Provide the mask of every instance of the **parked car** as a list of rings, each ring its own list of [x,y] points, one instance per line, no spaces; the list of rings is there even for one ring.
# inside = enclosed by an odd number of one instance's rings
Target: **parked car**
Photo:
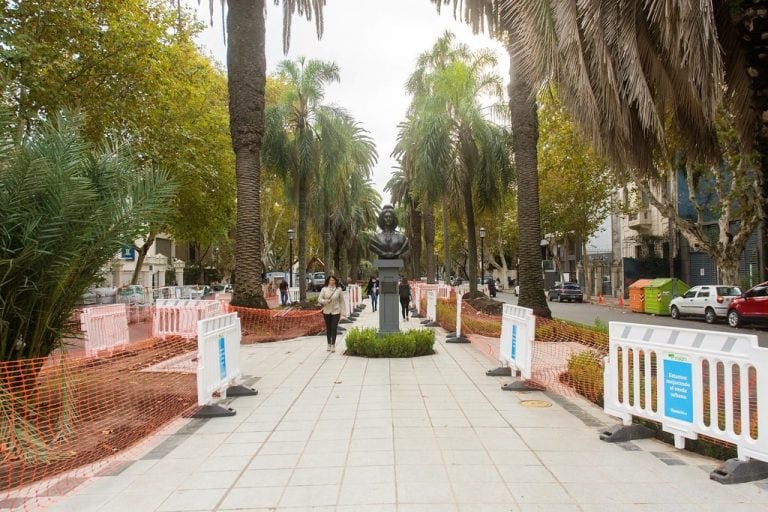
[[[310,288],[315,291],[320,291],[325,284],[325,278],[326,280],[325,272],[314,272],[312,275]]]
[[[211,286],[211,288],[213,293],[232,293],[232,285],[230,284],[215,284]]]
[[[764,322],[768,321],[768,282],[764,282],[755,286],[748,290],[740,296],[732,299],[728,308],[727,318],[728,324],[732,327],[737,327],[743,323],[748,322]]]
[[[548,291],[547,296],[549,301],[557,300],[558,302],[562,302],[566,300],[570,302],[574,301],[579,302],[583,302],[583,292],[581,286],[577,283],[566,282],[568,283],[557,283]]]
[[[514,288],[514,294],[515,296],[519,296],[519,285],[515,285]]]
[[[670,303],[669,310],[672,318],[677,319],[683,316],[703,316],[707,323],[713,323],[719,318],[725,319],[731,302],[735,297],[739,297],[742,292],[738,287],[729,285],[700,285],[691,288],[681,296],[673,298]]]
[[[142,304],[145,302],[144,291],[143,287],[139,285],[127,285],[119,288],[117,292],[117,303],[136,304]]]

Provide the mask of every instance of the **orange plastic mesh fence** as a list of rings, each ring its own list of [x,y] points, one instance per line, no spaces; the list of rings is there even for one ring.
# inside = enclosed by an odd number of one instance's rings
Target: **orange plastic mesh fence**
[[[93,464],[128,448],[184,413],[192,414],[196,409],[197,340],[171,336],[164,339],[152,337],[153,309],[149,307],[132,307],[129,313],[129,344],[100,352],[98,357],[85,357],[84,336],[65,340],[66,351],[54,353],[48,358],[0,363],[0,509],[35,510],[97,473],[101,464]],[[321,312],[292,309],[258,310],[228,306],[228,311],[237,312],[242,321],[243,343],[278,340],[319,333],[324,326]],[[65,474],[66,478],[57,481],[54,477]]]
[[[273,310],[261,310],[229,306],[229,311],[239,313],[243,334],[242,343],[246,344],[276,340],[316,334],[324,330],[324,321],[320,310],[303,310],[295,309]]]
[[[93,475],[94,469],[90,464],[129,447],[196,404],[195,362],[197,343],[176,337],[164,340],[154,339],[132,344],[108,357],[86,358],[81,355],[60,354],[45,358],[0,363],[0,491],[0,508],[33,509],[42,501],[69,489],[59,489],[61,482],[25,487],[68,471],[68,481],[78,481]]]

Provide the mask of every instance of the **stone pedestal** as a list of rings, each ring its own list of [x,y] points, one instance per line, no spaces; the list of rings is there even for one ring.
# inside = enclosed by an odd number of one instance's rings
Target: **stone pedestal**
[[[399,316],[400,310],[398,288],[400,277],[400,269],[402,269],[404,264],[402,259],[378,259],[374,261],[374,266],[378,269],[380,285],[380,294],[378,300],[379,322],[379,334],[395,332],[399,332]]]

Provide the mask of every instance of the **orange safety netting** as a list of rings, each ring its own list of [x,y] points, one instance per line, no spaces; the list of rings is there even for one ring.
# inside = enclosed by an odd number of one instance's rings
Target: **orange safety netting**
[[[178,337],[153,338],[153,309],[149,307],[129,307],[129,344],[99,353],[98,357],[86,357],[83,336],[64,340],[65,349],[45,358],[0,363],[0,508],[32,510],[65,493],[99,471],[98,462],[125,450],[182,414],[192,414],[196,409],[197,340]],[[238,313],[242,323],[243,343],[280,340],[319,333],[324,327],[320,310],[305,311],[296,309],[260,310],[227,306],[225,310]],[[63,481],[52,478],[67,473]]]

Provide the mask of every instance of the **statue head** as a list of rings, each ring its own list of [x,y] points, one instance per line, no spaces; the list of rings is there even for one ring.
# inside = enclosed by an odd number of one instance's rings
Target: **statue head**
[[[394,231],[397,227],[398,223],[396,214],[393,205],[385,205],[382,209],[379,215],[377,222],[378,225],[382,231]]]

